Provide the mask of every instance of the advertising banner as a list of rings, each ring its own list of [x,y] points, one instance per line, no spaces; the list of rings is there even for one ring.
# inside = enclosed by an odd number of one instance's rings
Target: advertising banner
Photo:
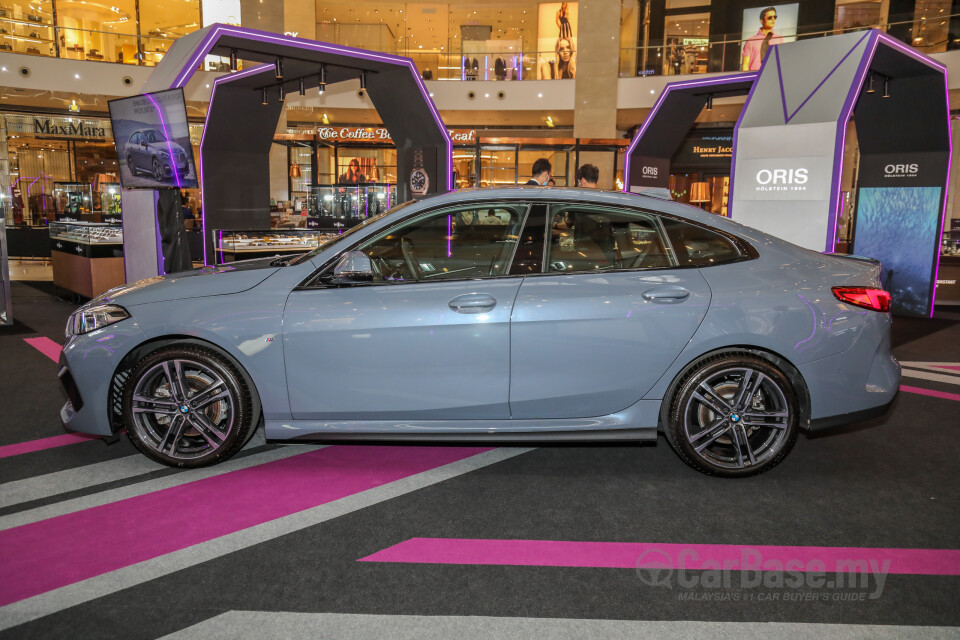
[[[881,260],[883,285],[892,295],[892,310],[899,315],[928,316],[934,292],[934,278],[939,258],[939,246],[942,203],[942,185],[945,180],[946,168],[940,153],[865,154],[861,158],[853,253]]]
[[[796,40],[799,3],[786,4],[760,5],[743,10],[743,15],[741,39],[743,42],[741,52],[741,71],[758,71],[769,46]]]
[[[124,189],[198,188],[198,180],[189,133],[183,89],[173,89],[165,91],[109,101],[111,122],[120,170],[118,175]]]
[[[733,147],[733,129],[718,129],[705,131],[694,131],[685,138],[671,160],[671,165],[674,171],[678,171],[694,169],[713,169],[728,172],[731,164]]]
[[[633,192],[640,192],[647,189],[669,187],[670,162],[664,158],[642,157],[633,157],[630,169],[629,183]]]
[[[561,3],[543,3],[539,5],[538,36],[538,79],[571,79],[576,77],[576,42],[578,18],[578,2],[563,2]]]

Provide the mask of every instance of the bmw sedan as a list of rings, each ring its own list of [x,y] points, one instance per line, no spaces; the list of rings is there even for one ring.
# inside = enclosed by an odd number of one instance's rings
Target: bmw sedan
[[[143,171],[148,172],[157,182],[163,182],[176,174],[183,176],[187,174],[189,170],[188,157],[182,146],[172,141],[168,141],[160,131],[150,128],[138,130],[132,133],[125,147],[125,153],[126,165],[132,175],[136,176]]]
[[[135,446],[152,459],[171,466],[196,467],[220,462],[238,452],[262,421],[268,442],[378,440],[540,442],[575,440],[654,441],[660,432],[685,463],[706,474],[741,477],[766,471],[784,460],[801,431],[861,420],[884,412],[897,394],[901,370],[890,349],[889,295],[880,286],[880,265],[872,260],[819,254],[695,208],[650,197],[593,190],[510,188],[456,192],[407,203],[367,221],[310,253],[233,263],[145,280],[110,291],[78,309],[69,320],[60,376],[68,398],[61,415],[69,429],[108,436],[124,429]]]

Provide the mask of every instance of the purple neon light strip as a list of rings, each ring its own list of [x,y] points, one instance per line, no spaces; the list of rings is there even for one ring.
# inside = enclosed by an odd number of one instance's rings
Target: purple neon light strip
[[[659,96],[647,117],[644,121],[639,132],[634,137],[626,152],[624,167],[624,192],[629,192],[629,180],[632,154],[657,114],[668,94],[675,89],[685,89],[693,87],[720,85],[736,82],[756,79],[758,72],[752,72],[747,74],[723,76],[702,80],[673,82],[666,85]]]
[[[411,59],[393,55],[376,53],[350,47],[334,45],[274,34],[257,30],[220,25],[213,29],[200,43],[196,54],[181,71],[174,83],[174,88],[183,86],[195,72],[200,59],[212,50],[219,34],[250,38],[254,40],[284,44],[298,48],[393,64],[407,67],[423,96],[445,141],[448,160],[445,181],[447,191],[453,190],[452,164],[452,142],[441,117]],[[231,79],[237,76],[231,74]]]
[[[176,165],[174,152],[172,150],[171,142],[169,132],[165,123],[162,111],[157,103],[151,94],[144,94],[153,105],[157,111],[167,144],[171,165],[172,173],[174,174],[177,185],[178,188],[182,188]]]

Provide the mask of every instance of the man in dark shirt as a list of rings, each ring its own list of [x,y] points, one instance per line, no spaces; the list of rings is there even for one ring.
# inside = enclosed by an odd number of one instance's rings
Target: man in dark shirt
[[[552,166],[549,160],[545,158],[539,158],[534,163],[532,169],[532,178],[524,184],[528,186],[544,186],[551,179],[552,171]]]

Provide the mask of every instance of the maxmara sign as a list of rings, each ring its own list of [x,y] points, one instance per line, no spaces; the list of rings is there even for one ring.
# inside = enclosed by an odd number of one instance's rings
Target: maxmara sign
[[[364,141],[370,142],[384,141],[393,141],[387,129],[382,127],[340,127],[317,127],[316,133],[318,140],[325,140]],[[451,129],[447,131],[455,144],[472,143],[476,141],[476,130],[459,130]]]
[[[87,123],[77,120],[77,121],[43,118],[34,118],[33,123],[35,135],[66,137],[85,137],[104,138],[107,136],[105,127],[97,124]]]

